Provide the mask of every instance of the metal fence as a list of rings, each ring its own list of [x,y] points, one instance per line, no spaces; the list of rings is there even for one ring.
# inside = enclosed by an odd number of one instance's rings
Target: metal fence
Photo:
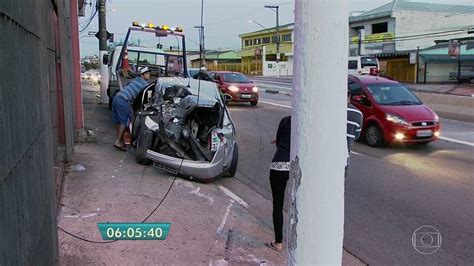
[[[58,263],[57,259],[58,255],[53,164],[57,157],[58,143],[58,94],[57,58],[58,52],[56,48],[55,38],[60,38],[54,30],[54,20],[59,13],[59,21],[66,16],[56,4],[56,0],[0,0],[0,9],[0,149],[3,153],[0,157],[0,265],[53,265]],[[65,97],[71,92],[64,90]],[[67,44],[66,38],[60,40]]]

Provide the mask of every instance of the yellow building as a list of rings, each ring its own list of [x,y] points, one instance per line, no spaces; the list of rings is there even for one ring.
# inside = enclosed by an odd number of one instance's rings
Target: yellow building
[[[263,48],[265,45],[266,55],[266,61],[273,62],[271,61],[276,61],[276,27],[270,28],[258,31],[240,34],[242,51],[241,52],[241,72],[252,75],[262,75],[262,54]],[[280,44],[280,62],[292,61],[293,53],[293,41],[294,37],[293,35],[294,23],[291,23],[279,26]]]

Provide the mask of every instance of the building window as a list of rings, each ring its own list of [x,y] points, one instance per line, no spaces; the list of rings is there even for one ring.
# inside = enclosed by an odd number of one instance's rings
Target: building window
[[[286,35],[282,35],[282,38],[283,42],[290,42],[292,41],[291,34],[284,34]]]
[[[380,23],[372,24],[372,34],[383,33],[388,32],[388,22],[382,22],[384,23]]]
[[[245,41],[244,45],[247,46],[251,46],[252,44],[252,40],[245,40]]]
[[[272,43],[276,43],[276,36],[272,36]]]
[[[257,38],[253,40],[253,44],[256,45],[262,44],[261,43],[261,39],[259,38]]]
[[[348,63],[348,69],[357,69],[358,67],[358,61],[356,60],[349,60]]]
[[[262,38],[262,44],[266,44],[270,43],[270,37],[266,37]]]

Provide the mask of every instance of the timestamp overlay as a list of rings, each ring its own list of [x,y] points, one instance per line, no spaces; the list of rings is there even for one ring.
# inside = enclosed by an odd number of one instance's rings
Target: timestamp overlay
[[[102,236],[103,240],[165,240],[169,232],[172,223],[97,223],[98,227]]]

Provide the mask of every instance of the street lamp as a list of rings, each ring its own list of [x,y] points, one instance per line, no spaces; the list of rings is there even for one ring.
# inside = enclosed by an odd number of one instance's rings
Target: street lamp
[[[259,26],[265,30],[271,33],[272,31],[267,28],[258,22],[254,20],[248,20],[248,23],[253,23]]]

